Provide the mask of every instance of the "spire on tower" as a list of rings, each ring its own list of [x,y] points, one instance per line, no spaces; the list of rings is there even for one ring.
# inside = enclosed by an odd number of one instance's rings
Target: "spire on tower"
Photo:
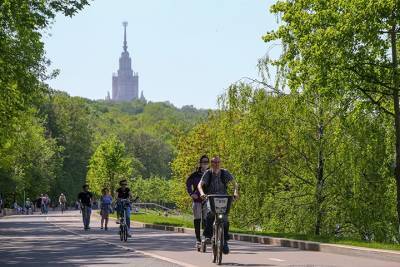
[[[124,42],[123,46],[124,52],[127,52],[127,48],[126,33],[126,28],[128,24],[129,23],[125,21],[123,22],[124,30]]]

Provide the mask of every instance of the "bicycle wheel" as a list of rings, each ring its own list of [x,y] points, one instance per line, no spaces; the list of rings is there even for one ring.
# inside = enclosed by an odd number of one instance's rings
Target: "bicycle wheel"
[[[124,240],[123,231],[124,233],[123,229],[123,225],[121,224],[120,224],[120,228],[119,232],[120,236],[120,240],[123,241]]]
[[[217,241],[218,233],[218,229],[214,223],[213,230],[212,245],[213,259],[213,263],[215,263],[217,258]]]
[[[124,225],[124,242],[127,242],[128,234],[128,230],[127,225]]]
[[[224,230],[223,223],[219,223],[218,228],[217,235],[218,239],[217,246],[217,264],[220,265],[221,265],[222,261],[223,248],[224,244]]]

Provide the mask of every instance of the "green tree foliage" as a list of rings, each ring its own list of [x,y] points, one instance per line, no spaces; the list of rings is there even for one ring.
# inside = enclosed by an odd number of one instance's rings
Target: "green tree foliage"
[[[371,105],[374,109],[366,109],[373,113],[381,112],[389,116],[392,120],[392,126],[394,130],[395,164],[394,179],[396,183],[397,226],[399,230],[400,220],[400,123],[398,59],[398,33],[400,19],[398,2],[389,0],[375,1],[366,0],[358,1],[330,1],[308,0],[306,1],[277,1],[271,9],[272,13],[281,14],[282,22],[278,30],[268,33],[263,39],[268,42],[279,40],[283,46],[283,54],[277,61],[273,62],[283,73],[291,89],[298,89],[311,78],[315,82],[305,85],[317,87],[330,95],[352,96]]]
[[[42,39],[43,35],[58,13],[67,16],[72,16],[88,5],[88,1],[34,0],[25,1],[21,0],[6,0],[0,2],[0,131],[0,142],[1,158],[0,163],[1,181],[1,193],[7,197],[8,204],[21,196],[23,191],[33,197],[40,192],[45,192],[50,190],[61,163],[58,153],[63,150],[58,147],[52,138],[47,136],[43,126],[45,120],[39,117],[37,110],[41,104],[45,95],[49,91],[44,83],[48,78],[53,77],[56,73],[48,74],[47,69],[49,62],[45,57],[44,45]],[[10,194],[15,195],[10,198]]]
[[[57,174],[54,185],[52,187],[52,193],[53,197],[57,196],[62,192],[67,193],[67,197],[75,198],[81,188],[78,186],[84,184],[86,178],[87,168],[92,152],[91,146],[93,131],[90,127],[91,113],[86,100],[78,97],[69,97],[68,94],[55,92],[49,98],[42,107],[42,116],[46,117],[46,127],[48,135],[56,140],[58,146],[62,149],[59,155],[63,162],[62,167]]]
[[[101,195],[101,190],[108,187],[113,197],[119,184],[119,181],[123,179],[132,180],[132,160],[127,157],[124,144],[115,136],[111,136],[106,138],[104,142],[99,145],[90,160],[89,169],[87,176],[87,181],[92,191],[98,195]]]
[[[13,117],[17,116],[19,111],[25,110],[38,101],[46,90],[40,83],[48,78],[46,68],[49,63],[45,56],[44,45],[42,40],[42,36],[46,29],[53,20],[58,12],[71,17],[89,3],[86,0],[76,1],[46,0],[48,1],[34,0],[25,1],[23,0],[5,0],[0,3],[0,85],[0,112],[1,116],[0,125],[1,129],[8,127]],[[5,131],[1,131],[3,136]]]
[[[163,205],[173,203],[171,196],[174,189],[172,186],[172,181],[164,178],[158,177],[152,177],[145,179],[138,177],[131,183],[131,189],[134,195],[139,197],[142,202],[147,202],[158,203]]]
[[[199,156],[205,153],[221,155],[225,167],[231,171],[240,184],[240,200],[234,204],[231,216],[233,225],[249,229],[263,229],[268,231],[291,232],[309,234],[318,233],[322,235],[337,235],[367,240],[392,241],[395,230],[394,184],[390,178],[391,172],[391,142],[392,132],[388,121],[383,114],[370,115],[363,101],[354,101],[349,105],[349,100],[329,98],[320,91],[296,92],[285,94],[268,93],[264,88],[253,88],[245,84],[238,84],[230,87],[220,99],[220,110],[214,112],[206,122],[195,127],[189,134],[182,136],[178,145],[179,152],[173,163],[174,178],[173,182],[175,189],[173,197],[180,208],[189,210],[190,199],[185,192],[184,183],[187,176],[195,169]]]
[[[22,201],[24,193],[28,196],[35,197],[40,193],[49,192],[54,182],[55,176],[61,166],[61,162],[58,156],[60,149],[57,145],[55,140],[50,138],[45,138],[44,129],[41,121],[37,118],[34,109],[24,113],[24,119],[19,121],[14,121],[17,131],[12,133],[7,140],[0,148],[0,187],[5,195],[8,203],[18,200]]]

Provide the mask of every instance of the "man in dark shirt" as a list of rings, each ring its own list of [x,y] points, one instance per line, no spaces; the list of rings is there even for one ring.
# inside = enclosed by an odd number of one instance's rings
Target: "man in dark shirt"
[[[91,210],[93,198],[93,194],[89,191],[89,186],[87,184],[83,185],[83,191],[78,194],[78,200],[80,203],[81,208],[84,227],[84,230],[89,230],[90,228],[89,226],[90,222]]]
[[[119,183],[121,187],[116,190],[117,196],[117,207],[118,217],[122,217],[124,207],[123,206],[121,202],[121,200],[125,200],[132,199],[132,194],[130,190],[127,186],[127,180],[123,179]],[[130,229],[130,220],[131,206],[130,204],[127,206],[125,206],[126,210],[125,217],[126,224],[128,228],[128,232]],[[131,237],[131,233],[129,231],[128,233],[128,237]],[[117,219],[117,223],[119,222]]]
[[[211,161],[211,169],[207,170],[202,177],[198,187],[200,194],[203,199],[206,197],[206,194],[216,194],[227,195],[227,187],[228,183],[233,182],[234,184],[234,197],[237,198],[238,196],[238,185],[231,174],[225,169],[220,168],[220,157],[214,157]],[[209,203],[207,203],[208,215],[207,213],[206,223],[203,235],[206,239],[206,242],[211,242],[209,241],[212,237],[213,233],[213,226],[215,215],[211,212],[210,208]],[[224,225],[224,232],[225,236],[224,238],[225,242],[223,251],[225,255],[229,253],[229,249],[227,241],[229,240],[229,220]]]
[[[188,177],[186,181],[186,188],[189,195],[192,199],[192,205],[194,221],[194,225],[196,238],[197,242],[196,243],[196,247],[199,247],[201,242],[201,237],[200,233],[201,227],[201,218],[205,219],[205,215],[206,211],[203,207],[202,203],[202,199],[200,198],[200,194],[197,188],[200,181],[204,173],[208,169],[209,163],[209,158],[204,154],[200,159],[199,164],[200,164],[199,168]]]

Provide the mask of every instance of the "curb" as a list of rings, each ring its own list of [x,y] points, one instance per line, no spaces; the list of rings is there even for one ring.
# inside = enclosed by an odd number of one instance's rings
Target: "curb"
[[[3,217],[9,216],[12,215],[17,215],[15,211],[16,210],[6,208],[2,208],[4,209],[1,209],[0,214],[0,218]]]
[[[256,235],[243,234],[231,233],[231,239],[239,241],[263,244],[284,247],[294,248],[307,251],[313,251],[352,256],[390,261],[400,262],[400,251],[392,251],[349,246],[343,245],[329,244],[316,242],[273,237]],[[187,233],[194,234],[194,229],[188,228],[163,225],[159,225],[137,222],[133,222],[133,226],[145,228],[166,231],[170,231],[178,233]]]

